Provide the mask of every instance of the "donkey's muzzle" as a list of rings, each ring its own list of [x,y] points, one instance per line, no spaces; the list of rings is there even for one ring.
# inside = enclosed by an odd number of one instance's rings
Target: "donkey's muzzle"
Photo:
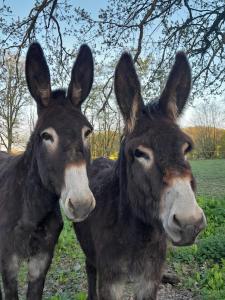
[[[174,245],[179,246],[183,246],[192,245],[195,241],[195,240],[198,235],[206,226],[206,219],[203,213],[202,216],[202,217],[194,222],[191,222],[191,224],[189,224],[181,222],[174,216],[174,219],[175,225],[179,231],[179,233],[180,239],[177,241],[172,241]]]
[[[80,222],[86,219],[95,207],[95,199],[92,195],[90,198],[81,202],[77,202],[73,203],[74,202],[70,199],[68,200],[67,207],[70,213],[70,215],[72,218],[70,217],[70,219],[74,222]]]
[[[206,226],[206,218],[203,211],[197,202],[191,185],[191,181],[189,177],[181,178],[176,177],[165,190],[162,200],[161,219],[163,223],[163,226],[169,238],[173,243],[175,245],[181,246],[190,245],[194,243],[195,239],[201,230],[203,230]]]
[[[74,222],[78,222],[82,221],[87,218],[90,213],[95,207],[95,199],[90,189],[87,175],[86,164],[82,163],[83,164],[70,164],[65,168],[65,172],[64,185],[61,192],[60,204],[65,214],[68,218]]]

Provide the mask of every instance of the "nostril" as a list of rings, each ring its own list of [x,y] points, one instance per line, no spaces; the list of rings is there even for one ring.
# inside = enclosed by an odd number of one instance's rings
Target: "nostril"
[[[177,214],[174,214],[173,219],[174,224],[178,227],[181,228],[182,226],[176,215]]]

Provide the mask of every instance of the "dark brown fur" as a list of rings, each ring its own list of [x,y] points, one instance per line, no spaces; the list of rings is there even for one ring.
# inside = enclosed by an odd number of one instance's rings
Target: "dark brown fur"
[[[115,75],[115,90],[118,103],[125,121],[125,133],[122,139],[118,161],[114,162],[103,158],[96,159],[91,165],[90,180],[91,188],[96,199],[96,207],[88,219],[81,223],[73,225],[82,248],[86,256],[86,267],[88,279],[88,300],[117,300],[122,299],[119,287],[130,279],[136,283],[135,296],[137,300],[151,300],[156,299],[157,291],[161,278],[164,263],[166,255],[167,239],[159,214],[162,207],[161,196],[167,185],[166,182],[168,174],[177,176],[190,175],[190,180],[194,182],[189,163],[185,159],[182,149],[183,143],[188,143],[190,152],[192,145],[192,141],[187,135],[183,133],[175,122],[177,116],[182,112],[189,94],[191,83],[190,69],[184,54],[179,52],[165,88],[159,100],[145,106],[142,100],[139,82],[130,56],[124,53],[118,64]],[[146,154],[136,151],[140,145],[152,150],[154,154],[152,167],[145,172],[137,158]]]
[[[80,110],[80,106],[89,93],[93,78],[93,62],[90,50],[86,45],[82,46],[77,60],[73,68],[70,86],[67,97],[64,89],[51,92],[49,71],[40,44],[34,43],[29,48],[26,61],[26,72],[28,87],[37,104],[38,110],[38,118],[37,123],[24,154],[14,157],[0,151],[0,270],[2,275],[5,300],[18,300],[17,282],[18,264],[21,259],[27,259],[29,268],[27,299],[37,300],[42,298],[45,277],[52,260],[55,245],[62,228],[63,224],[58,202],[64,181],[64,170],[66,164],[83,161],[89,162],[89,153],[83,144],[81,133],[82,126],[91,126]],[[47,151],[42,134],[43,130],[51,126],[58,133],[59,141],[57,150],[52,154]],[[74,100],[70,95],[74,89],[73,84],[78,85],[82,88],[83,96]],[[0,299],[3,297],[0,290]]]

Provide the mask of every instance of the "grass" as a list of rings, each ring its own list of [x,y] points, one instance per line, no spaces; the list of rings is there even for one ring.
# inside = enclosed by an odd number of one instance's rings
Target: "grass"
[[[55,253],[51,267],[47,275],[44,293],[44,300],[86,300],[86,292],[87,288],[85,268],[85,263],[84,265],[85,258],[83,253],[76,239],[72,226],[71,222],[64,218],[64,228],[61,234],[57,245],[55,251]],[[22,299],[25,299],[26,284],[27,270],[27,266],[25,263],[21,268],[19,277],[20,289],[20,294]]]
[[[71,222],[65,219],[64,222],[64,228],[59,240],[51,269],[48,275],[46,283],[46,291],[44,299],[49,300],[81,300],[86,299],[86,293],[82,292],[86,290],[87,286],[86,281],[86,276],[84,264],[85,258],[83,253],[76,239],[72,226]]]
[[[217,200],[204,197],[198,197],[198,202],[204,210],[207,217],[208,224],[207,228],[199,237],[197,244],[190,247],[174,248],[168,252],[168,263],[175,271],[181,279],[181,284],[182,288],[186,288],[193,291],[198,298],[204,300],[225,300],[225,208],[225,195],[223,200]],[[85,299],[87,286],[84,265],[84,256],[76,240],[70,223],[66,219],[64,230],[57,245],[56,254],[50,271],[48,275],[46,285],[45,300],[80,300]]]
[[[197,244],[190,247],[173,248],[168,254],[168,263],[176,272],[182,280],[181,286],[191,290],[202,300],[225,300],[225,160],[204,160],[200,161],[191,161],[193,172],[197,179],[198,183],[198,201],[206,213],[208,224],[207,228],[200,236]],[[84,263],[85,258],[77,242],[70,222],[65,220],[64,229],[59,240],[51,268],[48,274],[45,287],[44,300],[82,300],[86,299],[87,284]],[[20,273],[21,299],[25,299],[24,295],[26,278],[26,267],[24,266]]]
[[[225,159],[219,159],[217,160],[199,160],[191,161],[191,163],[192,169],[197,181],[197,191],[198,195],[208,197],[206,198],[224,199],[225,193]]]
[[[169,263],[179,275],[182,281],[182,285],[191,290],[196,294],[200,295],[201,299],[206,300],[225,300],[225,224],[224,220],[225,212],[225,201],[217,200],[212,200],[201,197],[199,200],[201,206],[204,210],[207,217],[208,223],[207,229],[201,234],[197,243],[190,247],[175,248],[169,251],[168,258]]]
[[[225,300],[225,159],[219,159],[217,160],[198,160],[190,162],[192,167],[193,173],[197,181],[198,201],[203,209],[207,217],[207,228],[199,237],[198,243],[190,247],[175,248],[167,254],[169,263],[182,278],[182,285],[191,290],[203,300]]]

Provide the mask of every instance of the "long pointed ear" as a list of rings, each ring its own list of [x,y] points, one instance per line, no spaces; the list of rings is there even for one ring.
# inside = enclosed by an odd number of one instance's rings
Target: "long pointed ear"
[[[164,114],[171,119],[175,121],[182,112],[187,102],[188,98],[191,88],[191,69],[186,56],[184,52],[177,52],[175,62],[170,73],[165,87],[160,97],[159,102],[160,107]]]
[[[26,58],[26,63],[25,70],[27,83],[30,93],[35,100],[38,107],[38,111],[43,108],[48,106],[50,99],[51,92],[50,75],[48,66],[42,49],[39,43],[36,42],[31,44],[28,50]]]
[[[140,84],[133,62],[132,58],[130,54],[125,52],[122,55],[117,65],[115,72],[114,86],[115,88],[116,99],[125,122],[125,127],[128,132],[132,132],[135,126],[135,124],[144,105],[141,95],[141,89]]]
[[[76,60],[72,69],[71,78],[71,79],[68,90],[68,97],[72,103],[73,104],[77,107],[80,108],[82,104],[89,94],[92,86],[93,80],[94,67],[93,60],[92,52],[88,46],[84,44],[80,48],[77,59]]]

